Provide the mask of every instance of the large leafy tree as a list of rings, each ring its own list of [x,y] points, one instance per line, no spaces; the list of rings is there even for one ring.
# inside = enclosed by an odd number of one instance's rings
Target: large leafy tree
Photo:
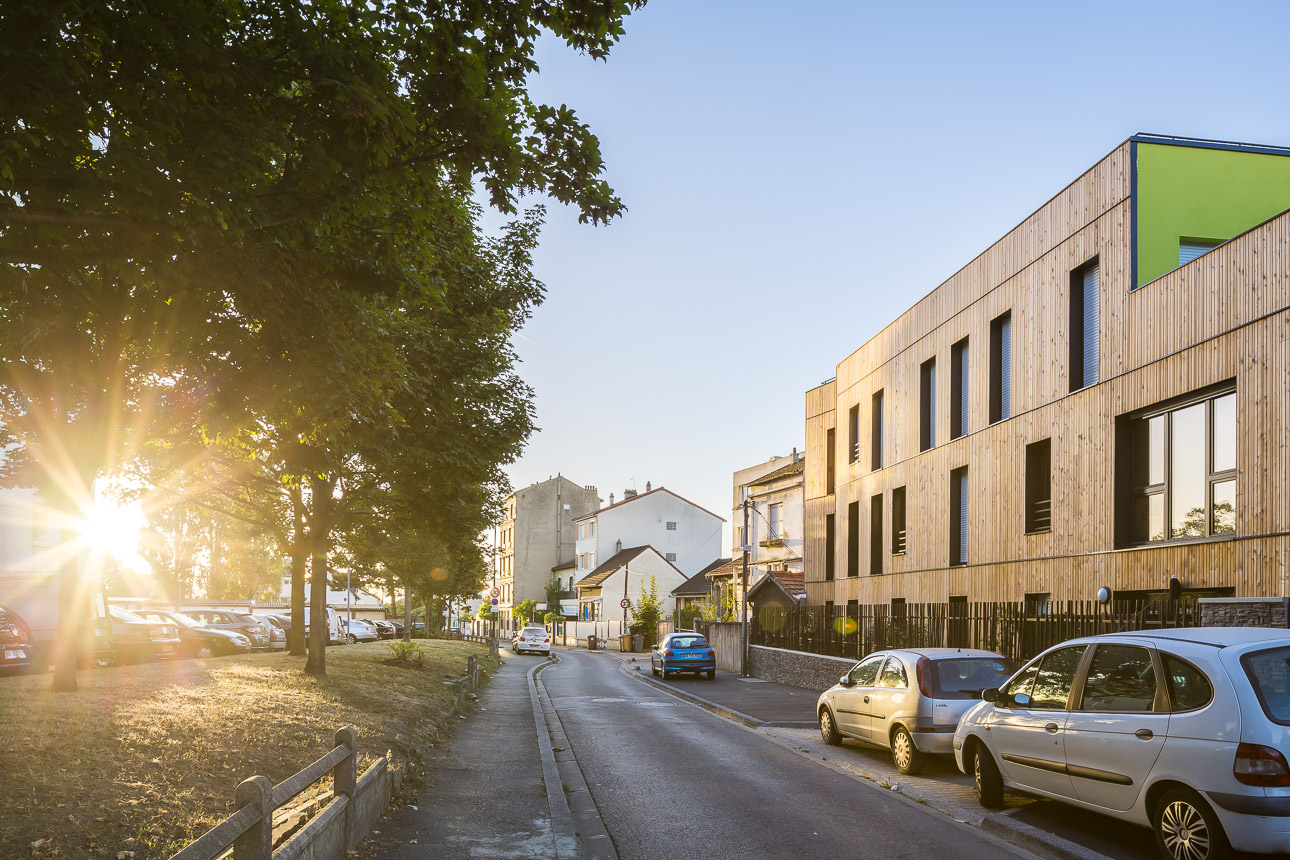
[[[172,3],[161,0],[52,0],[48,3],[6,5],[0,11],[0,420],[10,437],[6,480],[38,487],[63,517],[69,547],[96,478],[132,457],[156,394],[176,385],[204,394],[201,410],[234,418],[249,412],[242,396],[256,365],[240,347],[249,333],[294,344],[322,317],[345,321],[367,296],[426,292],[430,247],[409,242],[449,223],[476,178],[501,211],[514,211],[518,194],[540,190],[577,207],[582,221],[607,221],[623,208],[603,179],[597,140],[570,110],[535,104],[525,90],[536,39],[544,27],[594,58],[608,54],[636,0],[528,0],[481,4],[379,0],[319,4],[297,0]],[[329,535],[340,470],[358,448],[345,410],[318,409],[271,426],[293,440],[290,471],[316,522],[314,562]],[[66,552],[60,652],[67,654],[74,622],[75,555]],[[378,378],[371,361],[367,373],[346,373],[321,390],[333,404]],[[59,660],[55,689],[75,689],[70,660]]]

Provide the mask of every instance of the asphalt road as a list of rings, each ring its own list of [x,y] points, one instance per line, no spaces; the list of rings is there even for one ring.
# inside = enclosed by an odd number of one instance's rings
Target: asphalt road
[[[560,663],[543,671],[542,679],[607,829],[621,858],[817,858],[821,857],[974,858],[1021,852],[900,796],[811,762],[749,729],[723,719],[622,674],[616,661],[578,651],[563,651]]]

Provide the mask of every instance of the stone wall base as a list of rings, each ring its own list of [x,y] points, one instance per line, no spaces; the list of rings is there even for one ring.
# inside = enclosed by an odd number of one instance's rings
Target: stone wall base
[[[851,659],[826,656],[754,645],[750,647],[750,675],[760,679],[822,692],[837,683],[841,675],[845,674],[858,662]]]
[[[1201,611],[1201,624],[1205,627],[1287,627],[1287,599],[1278,597],[1268,598],[1246,597],[1248,598],[1201,598],[1199,602]]]

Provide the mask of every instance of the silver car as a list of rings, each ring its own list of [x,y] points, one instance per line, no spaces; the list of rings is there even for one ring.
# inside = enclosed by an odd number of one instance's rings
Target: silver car
[[[961,716],[978,701],[983,690],[996,687],[1012,675],[1016,668],[1003,656],[990,650],[931,648],[879,651],[864,658],[834,686],[821,694],[816,705],[821,736],[827,744],[836,745],[845,737],[889,748],[898,771],[904,774],[918,774],[924,765],[924,754],[953,754],[952,737]]]

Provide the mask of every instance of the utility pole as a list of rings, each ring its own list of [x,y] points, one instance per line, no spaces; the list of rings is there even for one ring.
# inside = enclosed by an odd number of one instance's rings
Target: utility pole
[[[744,678],[749,676],[748,667],[748,657],[747,602],[749,554],[749,538],[748,529],[749,521],[748,498],[746,493],[742,503],[743,510],[742,547],[743,560],[742,564],[741,605],[741,640],[742,644],[741,663],[741,674]]]

